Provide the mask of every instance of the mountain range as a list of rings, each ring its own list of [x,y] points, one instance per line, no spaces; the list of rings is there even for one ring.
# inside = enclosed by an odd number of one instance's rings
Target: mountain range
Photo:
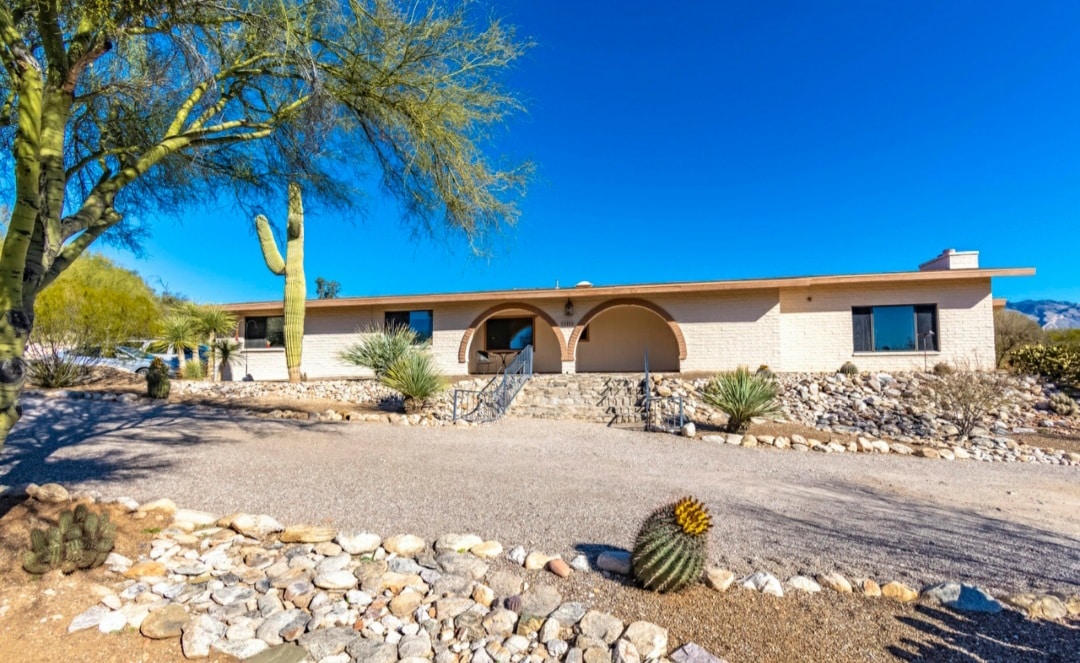
[[[1022,300],[1017,302],[1009,301],[1005,304],[1007,309],[1017,311],[1034,319],[1046,330],[1080,328],[1080,304],[1070,302],[1049,300]]]

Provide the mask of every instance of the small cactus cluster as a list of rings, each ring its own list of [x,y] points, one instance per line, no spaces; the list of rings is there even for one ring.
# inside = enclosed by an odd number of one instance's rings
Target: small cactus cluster
[[[955,371],[954,367],[950,364],[946,362],[937,362],[932,369],[935,375],[942,377],[953,374]]]
[[[1052,395],[1049,400],[1049,408],[1055,413],[1062,416],[1070,416],[1077,413],[1080,409],[1076,401],[1065,393],[1060,392]]]
[[[55,568],[67,574],[76,570],[93,568],[102,565],[115,544],[116,526],[109,519],[107,513],[98,514],[89,511],[86,506],[80,504],[75,509],[62,512],[59,517],[58,525],[44,529],[33,529],[30,535],[31,549],[24,555],[23,568],[31,574],[43,574]]]
[[[847,376],[855,376],[859,374],[859,369],[853,362],[847,361],[840,367],[839,372],[840,373]]]
[[[632,574],[644,588],[662,593],[681,590],[700,579],[707,559],[708,547],[708,533],[711,528],[711,518],[703,503],[691,496],[657,509],[645,521],[638,534],[631,558]]]
[[[154,358],[151,363],[146,374],[147,394],[150,398],[159,399],[163,399],[168,398],[171,387],[169,377],[169,371],[167,365],[159,358]]]

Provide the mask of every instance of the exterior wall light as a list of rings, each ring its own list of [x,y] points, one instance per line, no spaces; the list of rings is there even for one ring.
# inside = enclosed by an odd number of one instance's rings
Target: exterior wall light
[[[568,299],[565,304],[564,309],[565,315],[568,317],[572,317],[574,313],[574,306],[572,300]]]

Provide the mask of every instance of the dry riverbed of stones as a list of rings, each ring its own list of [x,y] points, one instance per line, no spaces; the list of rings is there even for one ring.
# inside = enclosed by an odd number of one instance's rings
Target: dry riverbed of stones
[[[129,498],[98,500],[95,494],[70,495],[61,485],[28,486],[30,498],[60,505],[71,499],[120,505],[135,518],[166,517],[170,524],[156,533],[146,553],[133,560],[113,553],[106,562],[112,581],[93,587],[97,601],[71,620],[68,633],[95,628],[106,633],[132,628],[152,639],[177,639],[184,658],[196,659],[218,652],[256,663],[313,661],[319,663],[379,662],[504,663],[563,661],[574,663],[669,661],[676,663],[716,663],[724,660],[691,642],[671,651],[666,627],[643,621],[629,623],[577,601],[564,601],[558,586],[539,582],[582,573],[629,574],[629,552],[608,551],[591,560],[582,554],[567,560],[468,534],[447,534],[432,542],[408,534],[385,537],[371,533],[344,533],[328,527],[304,525],[287,527],[270,516],[236,513],[225,517],[178,507],[168,498],[140,504]],[[745,590],[781,597],[786,593],[831,591],[904,602],[918,601],[968,612],[1022,611],[1032,618],[1063,620],[1080,616],[1080,596],[1025,594],[996,598],[975,586],[948,582],[918,591],[902,583],[846,578],[834,572],[792,577],[785,582],[763,570],[742,578],[725,569],[709,568],[704,584],[718,592]]]

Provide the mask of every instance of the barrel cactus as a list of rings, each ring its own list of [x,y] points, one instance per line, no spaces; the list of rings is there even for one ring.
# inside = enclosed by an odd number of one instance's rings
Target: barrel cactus
[[[1059,392],[1052,395],[1049,400],[1049,407],[1055,413],[1062,416],[1069,416],[1075,414],[1080,408],[1075,400],[1066,394]]]
[[[859,371],[858,367],[854,363],[847,361],[840,367],[839,372],[844,375],[849,377],[858,375]]]
[[[151,363],[146,374],[147,394],[150,398],[159,399],[164,399],[168,398],[170,391],[169,371],[167,365],[159,358],[154,358]]]
[[[662,593],[681,590],[700,578],[707,558],[708,548],[708,533],[711,528],[711,518],[703,503],[692,497],[686,497],[658,509],[646,519],[637,536],[631,558],[632,574],[644,588]]]
[[[306,296],[306,284],[303,266],[304,239],[303,235],[304,215],[300,186],[290,182],[288,189],[288,214],[286,228],[286,242],[284,259],[279,250],[268,220],[263,214],[256,217],[255,225],[265,263],[269,270],[276,275],[283,275],[285,279],[284,300],[284,343],[289,382],[300,382],[302,378],[301,365]]]
[[[81,504],[74,509],[62,512],[59,517],[58,524],[47,529],[33,529],[30,534],[31,549],[24,554],[23,567],[28,573],[43,574],[55,568],[67,574],[76,570],[94,568],[104,563],[115,544],[116,526],[110,521],[107,513],[94,513]]]

